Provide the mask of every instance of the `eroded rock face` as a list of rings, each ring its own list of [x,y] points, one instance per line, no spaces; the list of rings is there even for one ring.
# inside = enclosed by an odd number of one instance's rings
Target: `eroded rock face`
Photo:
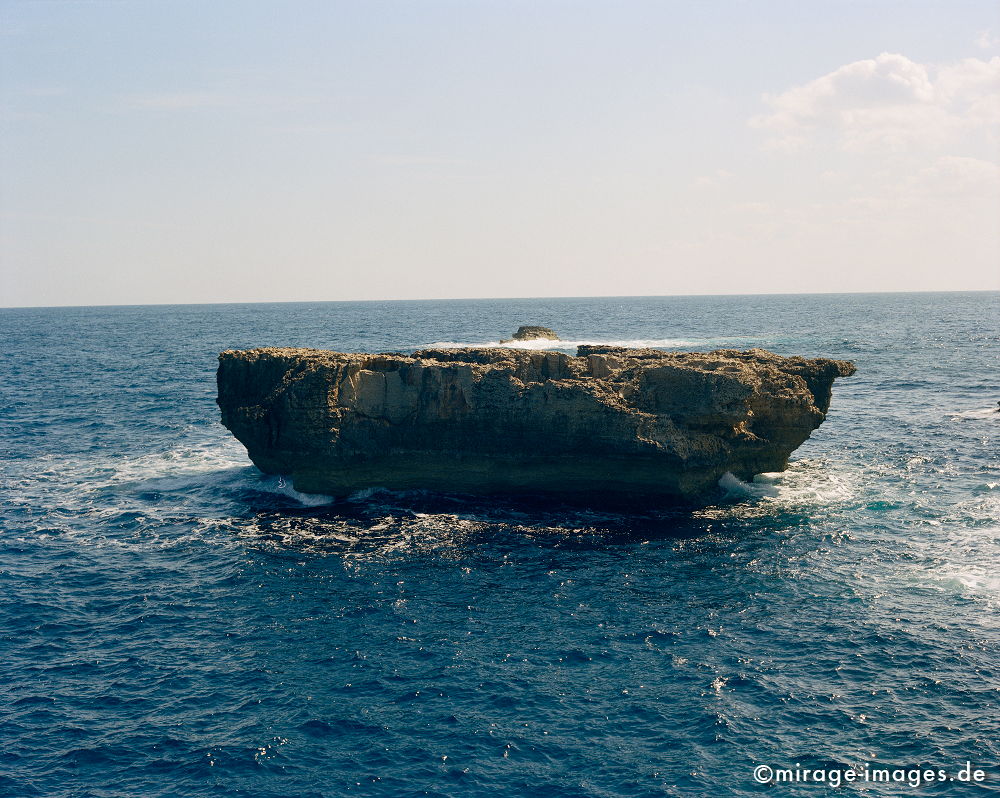
[[[826,417],[834,378],[854,373],[854,364],[844,361],[782,357],[762,350],[680,353],[592,346],[580,347],[575,358],[559,352],[532,352],[497,348],[417,351],[413,356],[339,353],[319,350],[270,348],[222,352],[217,377],[222,421],[247,448],[251,460],[265,473],[288,475],[297,491],[342,495],[364,488],[421,489],[471,493],[550,493],[591,502],[606,500],[704,501],[710,498],[725,471],[747,480],[757,473],[784,470],[790,455]]]
[[[554,340],[560,340],[559,336],[552,330],[546,327],[534,325],[521,325],[513,335],[511,339],[503,339],[500,343],[508,343],[512,341],[539,340],[537,339]]]

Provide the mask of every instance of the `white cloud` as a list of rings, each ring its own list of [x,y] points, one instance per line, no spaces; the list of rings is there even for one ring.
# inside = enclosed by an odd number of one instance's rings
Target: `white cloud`
[[[724,169],[719,169],[709,175],[705,175],[698,178],[695,182],[696,187],[707,188],[715,187],[730,180],[734,177],[733,173]]]
[[[923,227],[934,228],[936,219],[949,213],[968,213],[991,212],[1000,219],[1000,165],[975,158],[955,156],[943,156],[905,175],[883,173],[874,177],[865,185],[855,186],[858,191],[842,200],[816,204],[832,218],[849,217],[855,213],[869,215],[869,222],[872,214],[909,214],[909,218],[921,217]],[[989,226],[992,238],[997,242],[1000,229],[995,223]]]
[[[995,137],[1000,119],[1000,56],[986,61],[974,58],[943,66],[923,65],[898,54],[882,53],[879,57],[850,63],[805,84],[764,98],[772,112],[752,118],[751,125],[768,132],[770,145],[797,149],[831,134],[841,149],[856,152],[901,151],[941,147],[961,136],[973,133]]]
[[[978,47],[982,49],[991,49],[1000,43],[1000,37],[993,36],[990,30],[983,30],[979,32],[975,41]]]
[[[797,257],[829,272],[831,284],[847,291],[866,284],[873,267],[907,275],[906,287],[913,290],[970,287],[997,287],[995,275],[1000,249],[1000,165],[996,156],[1000,141],[1000,57],[967,59],[947,64],[922,64],[895,53],[846,64],[821,77],[764,98],[770,110],[749,122],[767,135],[767,144],[778,149],[799,149],[794,156],[776,159],[782,179],[763,203],[733,205],[730,227],[748,242],[741,251],[765,264]]]
[[[1000,200],[1000,165],[976,158],[953,156],[944,156],[915,174],[909,181],[909,187],[915,192],[926,196],[947,197],[991,198],[995,201]]]

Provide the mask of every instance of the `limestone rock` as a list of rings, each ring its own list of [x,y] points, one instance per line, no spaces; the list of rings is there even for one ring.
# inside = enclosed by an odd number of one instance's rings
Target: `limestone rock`
[[[534,325],[521,325],[511,339],[502,339],[500,343],[509,343],[513,341],[520,341],[544,339],[551,340],[560,340],[559,336],[552,330],[546,327]]]
[[[269,348],[222,352],[218,372],[218,400],[224,425],[245,445],[252,461],[265,473],[288,475],[297,491],[342,495],[364,488],[421,489],[470,493],[550,493],[591,503],[612,500],[668,502],[708,501],[725,471],[745,480],[757,473],[784,470],[789,456],[826,417],[834,378],[854,373],[854,364],[844,361],[782,357],[763,350],[684,353],[588,346],[579,348],[578,355],[497,348],[417,351],[411,356],[392,354],[349,354],[318,350]]]

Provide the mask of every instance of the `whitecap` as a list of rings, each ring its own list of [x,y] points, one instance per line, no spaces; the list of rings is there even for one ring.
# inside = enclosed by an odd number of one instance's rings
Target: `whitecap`
[[[837,470],[825,460],[801,460],[792,462],[785,472],[760,473],[754,476],[751,482],[744,482],[728,471],[720,479],[718,484],[729,500],[753,499],[765,507],[791,508],[805,506],[827,506],[839,504],[849,500],[856,492],[854,482],[849,473]]]
[[[937,559],[931,564],[925,564],[913,567],[909,576],[909,583],[958,596],[969,600],[982,602],[991,609],[1000,605],[1000,578],[989,565],[977,563],[970,560],[960,564],[952,557],[948,559]],[[980,621],[991,626],[996,626],[996,620],[993,616],[980,618]]]
[[[441,341],[428,344],[420,348],[435,349],[478,348],[506,348],[536,351],[559,350],[574,350],[580,346],[604,346],[630,348],[646,348],[669,349],[686,347],[719,345],[748,341],[744,338],[691,339],[673,338],[659,338],[653,339],[603,340],[586,339],[576,340],[561,340],[539,339],[524,341],[510,341],[502,342],[498,340],[482,342],[462,341]]]
[[[718,484],[725,492],[727,497],[736,498],[751,498],[774,497],[778,496],[778,490],[775,486],[763,482],[759,483],[749,483],[741,480],[730,472],[726,472],[720,479]]]
[[[335,497],[323,494],[312,494],[299,491],[294,488],[290,478],[283,476],[270,476],[262,479],[259,487],[265,491],[291,498],[305,507],[317,507],[331,504],[337,501]]]
[[[975,420],[1000,421],[1000,408],[996,407],[990,407],[988,408],[979,408],[962,411],[950,414],[951,420]]]
[[[942,520],[933,534],[915,536],[908,541],[908,562],[899,570],[903,581],[910,585],[939,591],[975,601],[980,601],[992,609],[1000,605],[1000,575],[995,566],[1000,548],[1000,528],[994,522],[979,526],[975,523],[997,518],[995,501],[984,502],[963,502]],[[979,620],[995,628],[998,622],[995,614],[983,614]]]

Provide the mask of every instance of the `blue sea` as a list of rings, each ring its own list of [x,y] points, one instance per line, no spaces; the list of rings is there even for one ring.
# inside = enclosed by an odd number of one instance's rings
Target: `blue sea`
[[[20,798],[155,796],[537,796],[541,798],[662,796],[996,794],[1000,787],[1000,293],[973,293],[494,300],[0,309],[0,768],[0,794]],[[858,374],[836,382],[829,418],[795,454],[789,471],[743,483],[730,478],[718,503],[701,510],[598,512],[556,505],[371,489],[338,501],[295,493],[284,479],[260,474],[220,422],[215,400],[216,355],[222,349],[275,345],[358,351],[405,351],[432,345],[493,344],[523,323],[552,326],[572,352],[578,342],[612,342],[687,350],[762,347],[776,352],[854,360]],[[944,769],[952,780],[919,786],[897,781],[759,783],[753,773],[761,767],[864,773],[865,769]],[[980,784],[954,778],[969,765],[987,774]]]

